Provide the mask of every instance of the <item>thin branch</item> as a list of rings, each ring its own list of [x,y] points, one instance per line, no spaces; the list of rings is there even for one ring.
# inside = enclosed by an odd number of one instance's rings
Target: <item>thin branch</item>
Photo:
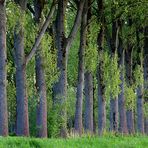
[[[84,5],[85,1],[86,0],[81,0],[79,3],[79,5],[77,13],[74,24],[70,33],[67,39],[68,48],[69,47],[70,47],[74,38],[76,35],[78,29],[81,22],[81,19]]]
[[[53,2],[52,6],[51,7],[50,11],[46,19],[46,20],[43,25],[39,33],[33,46],[30,52],[27,56],[26,55],[25,62],[26,66],[28,63],[34,55],[37,50],[38,47],[42,39],[44,34],[45,34],[46,29],[47,29],[49,24],[51,23],[52,19],[53,16],[55,11],[56,5],[57,4]]]

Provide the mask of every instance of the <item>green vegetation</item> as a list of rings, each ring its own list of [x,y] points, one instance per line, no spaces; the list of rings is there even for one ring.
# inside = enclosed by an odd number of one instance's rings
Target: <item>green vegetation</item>
[[[87,137],[77,138],[59,139],[48,139],[22,138],[12,137],[4,138],[0,138],[0,147],[3,148],[10,148],[8,147],[15,148],[17,147],[22,148],[30,148],[28,147],[35,148],[59,148],[57,147],[64,148],[105,148],[144,148],[148,147],[148,137],[140,136],[130,136],[125,137],[119,136],[118,137],[112,136],[106,136],[102,137]]]

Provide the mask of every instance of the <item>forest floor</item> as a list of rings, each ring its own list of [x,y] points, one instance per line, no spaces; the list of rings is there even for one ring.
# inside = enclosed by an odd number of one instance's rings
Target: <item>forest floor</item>
[[[0,137],[0,148],[148,148],[148,137],[144,136],[117,136],[119,137],[111,136],[105,136],[103,137],[88,137],[76,138],[58,139],[46,139],[30,138],[26,138],[10,137],[4,138]]]

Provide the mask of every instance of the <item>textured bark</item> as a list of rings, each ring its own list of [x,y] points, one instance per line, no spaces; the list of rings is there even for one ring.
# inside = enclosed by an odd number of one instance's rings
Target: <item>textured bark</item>
[[[116,99],[111,99],[110,102],[110,130],[113,131],[117,132],[118,130],[118,98],[114,98]]]
[[[106,107],[105,92],[105,87],[103,81],[103,76],[102,78],[103,72],[101,66],[101,65],[103,61],[100,61],[98,67],[98,73],[97,77],[98,85],[98,131],[99,135],[102,135],[105,130],[106,126]],[[102,27],[100,31],[98,38],[99,37],[98,41],[99,41],[98,43],[100,51],[99,52],[99,53],[101,57],[101,53],[103,48],[103,44],[104,32]]]
[[[135,133],[134,120],[134,114],[132,110],[128,110],[126,113],[127,119],[127,126],[129,134],[134,134]]]
[[[119,44],[119,29],[118,20],[114,20],[114,17],[116,9],[111,8],[112,14],[112,31],[111,46],[110,44],[111,48],[111,56],[113,59],[117,51]],[[118,99],[117,97],[113,98],[111,93],[110,104],[110,130],[113,131],[117,132],[118,130]],[[114,82],[115,81],[111,82],[114,83]]]
[[[148,26],[146,26],[144,30],[144,39],[145,37],[144,42],[144,87],[146,91],[148,88]],[[148,117],[145,117],[145,134],[147,134],[148,136]],[[145,103],[148,103],[147,100],[147,98],[144,99]]]
[[[28,112],[28,101],[26,89],[26,67],[24,61],[25,61],[24,50],[24,38],[23,29],[22,27],[20,31],[19,29],[19,33],[15,32],[14,43],[15,51],[16,61],[15,59],[16,69],[16,90],[17,108],[17,124],[16,122],[17,129],[16,134],[19,136],[29,136],[29,129]]]
[[[98,134],[101,135],[102,135],[105,130],[106,126],[106,108],[105,91],[105,86],[103,82],[103,72],[101,66],[103,62],[104,61],[99,61],[97,74],[98,88]],[[102,25],[101,24],[100,32],[99,32],[97,41],[98,47],[98,55],[101,56],[102,51],[103,53],[104,37],[104,14],[103,16],[104,10],[104,1],[102,0],[100,1],[98,1],[98,7],[99,11],[98,13],[100,17],[99,20]]]
[[[133,54],[132,56],[133,45],[131,39],[132,34],[131,33],[133,32],[129,32],[128,37],[129,42],[128,42],[127,46],[127,50],[125,52],[125,60],[126,76],[126,84],[127,86],[132,88],[133,82]],[[133,111],[134,107],[134,104],[131,105],[133,105],[132,108],[129,109],[128,107],[126,114],[127,118],[127,126],[129,134],[133,134],[135,133],[134,124],[134,115]],[[130,30],[132,27],[132,25],[133,23],[131,19],[129,19],[128,26]],[[134,101],[134,98],[130,98],[131,100],[133,99]],[[133,102],[132,100],[131,102]]]
[[[95,117],[96,112],[95,109],[96,108],[95,103],[95,89],[96,89],[93,83],[93,133],[96,134],[96,129],[97,125]]]
[[[144,32],[144,39],[145,37],[144,44],[144,77],[145,85],[144,86],[146,90],[148,87],[148,26],[146,26]]]
[[[101,84],[101,80],[99,76],[98,77],[98,131],[99,135],[102,135],[105,130],[106,126],[106,103],[104,95],[104,91],[102,87],[103,86],[99,84]]]
[[[144,134],[144,94],[143,96],[144,90],[144,86],[143,84],[139,84],[137,87],[137,132]],[[136,31],[137,47],[137,51],[138,53],[142,53],[141,51],[142,49],[140,45],[140,36],[139,29],[138,27]],[[141,70],[143,66],[143,61],[141,56],[140,55],[137,59],[137,63],[141,66]]]
[[[85,114],[84,112],[85,116],[85,130],[86,134],[88,132],[92,134],[93,132],[93,77],[91,72],[87,71],[86,73],[85,71],[85,90],[84,88],[85,92]]]
[[[60,73],[58,81],[54,86],[53,89],[54,100],[54,105],[58,105],[59,108],[60,106],[60,112],[59,112],[64,120],[61,124],[60,130],[60,136],[64,137],[67,135],[66,126],[66,111],[65,104],[66,100],[67,84],[67,62],[66,45],[65,35],[64,24],[65,11],[67,3],[68,2],[61,0],[59,0],[58,5],[58,9],[56,21],[56,45],[58,50],[57,61],[57,68],[58,68]]]
[[[6,52],[6,21],[5,6],[4,1],[2,1],[0,0],[0,136],[7,136],[8,134],[8,119],[7,106],[7,102],[6,85],[6,79],[7,75],[6,66],[7,61]]]
[[[82,133],[83,128],[82,121],[82,109],[83,97],[84,81],[84,56],[86,45],[86,38],[87,26],[86,28],[87,22],[87,7],[88,5],[86,1],[85,3],[84,10],[83,10],[81,26],[80,37],[80,44],[78,56],[79,56],[78,71],[78,82],[77,86],[76,103],[75,120],[74,129],[75,127],[75,132],[79,134],[80,136]]]
[[[137,132],[142,133],[143,135],[144,131],[144,113],[143,108],[144,110],[143,105],[143,100],[144,102],[143,97],[143,87],[141,86],[140,85],[137,89]]]
[[[119,132],[126,134],[128,133],[127,127],[126,112],[125,107],[125,103],[124,88],[124,72],[123,68],[124,64],[124,53],[122,44],[122,40],[120,38],[119,41],[119,46],[118,50],[119,62],[119,66],[121,69],[120,78],[121,82],[119,88],[120,86],[121,91],[118,97],[118,102],[119,118]]]
[[[57,59],[57,68],[58,68],[60,73],[58,81],[55,84],[53,88],[53,92],[54,106],[58,105],[60,107],[60,111],[59,114],[61,114],[62,121],[60,129],[60,136],[64,137],[67,136],[66,123],[66,107],[65,102],[66,104],[67,88],[67,68],[68,52],[69,48],[70,48],[75,36],[76,36],[76,32],[78,31],[79,25],[81,21],[81,17],[84,4],[85,0],[82,0],[80,1],[77,13],[74,24],[71,31],[67,39],[65,36],[64,21],[66,7],[67,5],[67,1],[63,0],[59,0],[58,3],[58,9],[55,28],[56,30],[56,46],[58,50],[57,53],[58,54]]]
[[[29,136],[29,129],[28,112],[28,101],[26,89],[26,66],[25,61],[24,44],[24,29],[20,22],[18,20],[16,27],[15,26],[14,39],[15,56],[16,76],[16,91],[17,109],[17,117],[16,130],[16,134],[19,136]],[[17,2],[19,4],[22,11],[23,14],[26,8],[27,1],[25,0],[16,0],[16,4]]]
[[[43,58],[40,52],[41,52],[40,50],[36,56],[36,83],[37,91],[39,99],[39,101],[37,107],[37,125],[38,131],[37,136],[39,137],[43,137],[43,138],[47,137],[47,105],[46,90],[45,75],[43,65]]]
[[[39,45],[40,45],[40,43],[44,35],[46,30],[51,22],[52,22],[52,18],[55,11],[56,5],[55,1],[54,0],[50,9],[50,11],[43,25],[42,24],[42,29],[41,27],[40,31],[30,52],[26,57],[25,60],[26,65],[27,65],[29,61],[30,61],[37,50]],[[35,3],[35,11],[34,13],[35,17],[35,21],[39,22],[39,20],[40,19],[36,18],[41,16],[41,9],[43,9],[43,4],[41,0],[40,2],[42,3],[41,6],[36,2]]]
[[[37,136],[39,137],[46,138],[47,136],[47,105],[46,90],[45,75],[43,61],[42,53],[44,53],[40,50],[42,50],[42,46],[38,47],[38,48],[35,59],[36,63],[36,69],[35,67],[36,73],[36,86],[38,99],[37,110],[37,117],[36,115],[37,121]],[[35,12],[35,20],[37,24],[41,24],[41,22],[40,22],[42,10],[44,6],[41,2],[42,1],[36,0],[34,4]]]

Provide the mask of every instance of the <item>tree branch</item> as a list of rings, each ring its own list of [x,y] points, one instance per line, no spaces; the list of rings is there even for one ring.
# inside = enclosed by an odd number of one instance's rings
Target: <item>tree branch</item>
[[[31,59],[35,53],[43,37],[43,35],[44,35],[47,28],[50,23],[51,23],[52,19],[53,16],[55,11],[56,5],[56,4],[53,0],[53,3],[51,7],[50,11],[46,19],[46,20],[43,25],[38,35],[32,48],[30,52],[27,56],[26,55],[25,62],[26,66]]]
[[[70,47],[74,38],[75,37],[78,30],[79,26],[81,22],[81,19],[84,5],[85,1],[86,0],[81,0],[79,3],[79,5],[77,13],[74,24],[70,33],[67,39],[67,46]]]

